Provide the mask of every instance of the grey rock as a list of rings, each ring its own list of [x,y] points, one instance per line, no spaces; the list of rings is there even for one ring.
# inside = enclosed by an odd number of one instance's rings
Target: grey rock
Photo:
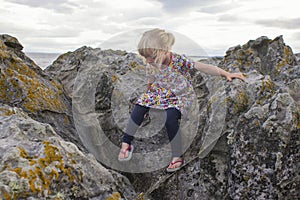
[[[299,83],[300,67],[297,59],[289,46],[285,45],[282,35],[272,40],[264,36],[246,43],[230,48],[222,59],[208,59],[204,61],[213,64],[232,72],[241,72],[247,77],[245,81],[237,80],[230,82],[218,76],[209,76],[200,72],[192,71],[192,82],[196,96],[197,107],[193,108],[191,113],[196,121],[190,124],[196,125],[196,130],[182,124],[183,130],[192,141],[184,155],[187,163],[180,171],[170,174],[164,172],[166,153],[156,155],[157,159],[150,162],[145,158],[139,160],[135,158],[118,170],[114,166],[123,133],[135,99],[146,87],[144,70],[145,66],[138,55],[116,50],[105,50],[83,47],[62,55],[42,73],[33,63],[30,68],[47,80],[52,79],[62,84],[62,92],[69,104],[65,112],[74,119],[70,120],[71,127],[58,127],[61,119],[52,115],[52,123],[53,129],[75,132],[81,139],[74,144],[80,147],[81,142],[90,153],[109,170],[113,179],[108,178],[123,197],[129,199],[134,196],[141,199],[274,199],[299,199],[300,195],[298,187],[300,182],[299,169],[300,152],[299,148],[300,138]],[[161,129],[155,137],[137,138],[134,143],[136,151],[144,155],[157,149],[168,142],[165,130]],[[157,170],[140,173],[123,170],[130,166],[149,166],[154,165],[160,166]],[[30,59],[2,43],[4,53],[13,52],[29,66]],[[19,151],[15,149],[3,157],[25,166],[27,161],[15,159]],[[140,135],[152,136],[151,129],[160,128],[150,123],[141,129]],[[27,181],[21,180],[16,186],[7,184],[4,177],[5,189],[16,188],[27,188]],[[16,97],[20,88],[11,83],[7,88],[14,91]],[[60,147],[65,141],[53,140],[54,144]],[[3,177],[14,176],[11,171],[5,171]],[[21,102],[14,104],[28,112]],[[13,106],[13,100],[2,102]],[[52,167],[47,167],[44,172],[50,173]],[[112,149],[106,148],[110,143],[114,144]],[[107,193],[103,193],[118,196],[114,191]],[[66,140],[70,141],[69,135],[64,135]],[[4,171],[4,166],[0,166],[0,172]],[[121,176],[118,172],[126,176],[128,180]],[[4,111],[7,115],[12,111]],[[40,136],[34,136],[38,141]],[[8,123],[2,121],[3,126]],[[5,132],[6,137],[11,134]],[[105,140],[99,136],[106,136]],[[34,129],[33,133],[39,133]]]
[[[58,134],[68,141],[71,141],[82,149],[85,149],[80,140],[76,132],[73,122],[71,107],[71,101],[65,93],[63,86],[57,79],[52,78],[37,65],[18,48],[12,48],[11,43],[19,44],[16,38],[6,35],[0,35],[0,53],[2,58],[0,61],[0,68],[1,72],[0,77],[0,83],[1,87],[0,96],[0,103],[7,104],[13,107],[19,107],[25,110],[33,118],[39,121],[51,124]],[[7,41],[12,41],[8,45]]]
[[[0,197],[6,199],[107,199],[114,195],[125,196],[129,199],[133,198],[134,191],[128,180],[118,173],[108,170],[97,161],[93,155],[89,154],[85,154],[81,151],[73,143],[64,141],[54,130],[49,124],[41,123],[32,119],[24,112],[19,108],[2,105],[0,108],[0,153],[0,186],[2,193]]]
[[[3,41],[6,46],[17,50],[20,51],[24,48],[23,47],[16,38],[6,34],[4,34],[0,36],[1,40]]]
[[[299,160],[299,151],[297,147],[299,143],[299,114],[298,93],[299,67],[290,47],[284,44],[282,35],[273,40],[263,37],[250,41],[244,45],[240,45],[230,48],[222,60],[208,59],[203,62],[217,64],[222,68],[232,72],[243,72],[247,78],[245,82],[234,80],[230,83],[219,77],[213,77],[197,72],[192,72],[194,89],[196,93],[199,108],[196,109],[199,128],[195,137],[184,157],[189,163],[181,170],[171,175],[165,174],[163,169],[152,172],[137,174],[128,172],[124,174],[131,180],[137,193],[143,193],[145,199],[273,199],[282,198],[293,199],[298,198],[297,186],[299,182],[299,170],[294,159]],[[99,49],[88,49],[90,56],[83,56],[87,50],[85,47],[70,54],[69,58],[84,59],[78,67],[77,71],[93,66],[102,74],[95,82],[97,92],[95,97],[97,108],[91,108],[99,114],[98,119],[103,131],[115,144],[119,144],[122,131],[122,120],[125,126],[133,101],[145,88],[143,71],[143,64],[137,56],[129,57],[125,55],[120,55],[118,51],[103,51]],[[158,138],[151,138],[146,141],[137,139],[134,144],[138,151],[149,152],[162,145],[168,140],[162,136]],[[74,68],[62,59],[56,60],[60,65],[55,64],[48,69],[54,75],[62,73],[59,66],[69,69]],[[59,79],[65,82],[65,87],[72,88],[74,84],[74,74],[64,73]],[[116,108],[114,104],[119,97],[114,92],[119,89],[123,92],[125,102],[119,105],[127,105]],[[133,73],[130,62],[138,63],[137,72]],[[135,80],[126,86],[121,84]],[[116,120],[116,114],[122,114]],[[142,132],[146,135],[150,133],[146,131]],[[166,134],[162,129],[161,134]]]

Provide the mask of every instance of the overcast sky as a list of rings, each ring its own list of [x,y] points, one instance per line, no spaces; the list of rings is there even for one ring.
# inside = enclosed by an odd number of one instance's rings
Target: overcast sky
[[[133,33],[137,30],[157,27],[178,33],[193,41],[210,56],[219,55],[223,56],[228,48],[240,44],[244,44],[250,40],[263,36],[273,39],[278,36],[283,35],[285,43],[291,47],[294,53],[300,53],[300,23],[299,0],[44,0],[0,0],[0,34],[9,34],[18,38],[23,46],[25,52],[51,52],[64,53],[68,51],[73,51],[82,46],[100,47],[103,42],[111,41],[121,37],[120,41],[132,40],[132,37],[124,40],[124,35],[129,32]]]

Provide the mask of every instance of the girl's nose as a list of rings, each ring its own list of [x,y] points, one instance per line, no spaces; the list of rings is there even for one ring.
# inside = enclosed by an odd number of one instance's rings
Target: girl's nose
[[[152,58],[146,58],[146,61],[149,63],[153,63],[154,61],[154,59]]]

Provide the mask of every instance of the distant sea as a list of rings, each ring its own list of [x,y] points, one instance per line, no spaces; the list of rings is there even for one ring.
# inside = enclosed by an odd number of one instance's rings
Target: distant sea
[[[50,65],[57,59],[59,55],[62,55],[58,53],[46,53],[30,52],[24,53],[31,59],[40,67],[43,69]]]
[[[29,52],[25,53],[26,55],[34,61],[37,65],[43,69],[44,69],[53,63],[61,54],[59,53],[47,53]],[[207,56],[188,56],[195,61],[202,60],[202,59],[206,59],[209,57]]]

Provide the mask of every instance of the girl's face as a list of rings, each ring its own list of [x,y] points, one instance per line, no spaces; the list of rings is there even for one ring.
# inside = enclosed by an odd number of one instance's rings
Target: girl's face
[[[155,64],[155,61],[157,56],[153,54],[145,57],[147,63],[151,64]]]
[[[147,49],[143,52],[143,57],[145,58],[146,62],[154,67],[160,68],[163,66],[161,65],[166,65],[166,62],[168,59],[169,58],[167,53],[166,51],[162,51],[151,49]]]
[[[144,52],[145,54],[143,55],[146,60],[146,62],[150,64],[154,64],[156,60],[157,56],[154,50],[150,49],[148,49]]]

